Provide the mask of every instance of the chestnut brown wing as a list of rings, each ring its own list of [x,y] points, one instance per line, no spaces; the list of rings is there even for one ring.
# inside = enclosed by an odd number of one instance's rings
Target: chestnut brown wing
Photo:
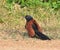
[[[32,21],[28,22],[27,22],[26,26],[25,26],[27,30],[30,37],[34,37],[35,35],[35,33],[32,27]]]

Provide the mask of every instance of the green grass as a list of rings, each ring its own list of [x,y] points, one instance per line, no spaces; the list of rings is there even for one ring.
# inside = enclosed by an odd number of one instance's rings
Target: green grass
[[[13,3],[11,2],[11,3],[6,3],[6,1],[3,1],[4,0],[0,1],[0,32],[1,32],[1,35],[3,31],[3,35],[0,36],[3,37],[7,36],[7,38],[10,38],[10,37],[15,39],[15,38],[18,39],[22,37],[23,38],[26,37],[26,38],[29,38],[28,35],[25,33],[27,31],[25,30],[25,25],[26,23],[24,18],[25,15],[30,15],[33,16],[34,19],[36,20],[41,26],[46,35],[48,35],[51,39],[60,39],[60,9],[57,10],[52,9],[52,8],[48,7],[49,4],[48,3],[44,3],[44,4],[40,3],[41,5],[37,5],[37,7],[32,7],[33,5],[31,5],[31,7],[30,7],[29,6],[27,7],[27,6],[25,6],[22,8],[20,7],[21,5],[18,4],[16,3]],[[10,30],[15,30],[16,31],[17,30],[18,32],[13,32],[13,31],[11,32]],[[9,37],[10,34],[12,35]],[[17,38],[17,35],[19,38]],[[46,7],[44,5],[46,5]],[[37,1],[37,2],[39,2]],[[7,33],[9,33],[7,34]],[[3,36],[3,35],[5,35]],[[30,4],[30,3],[29,3]],[[47,4],[47,5],[46,4]],[[6,35],[5,34],[6,34]]]
[[[7,8],[12,9],[13,3],[16,3],[20,5],[22,7],[20,8],[27,7],[34,8],[38,7],[51,8],[55,10],[58,10],[60,7],[60,1],[58,0],[50,0],[47,2],[43,2],[43,0],[32,0],[34,1],[30,0],[6,0]]]

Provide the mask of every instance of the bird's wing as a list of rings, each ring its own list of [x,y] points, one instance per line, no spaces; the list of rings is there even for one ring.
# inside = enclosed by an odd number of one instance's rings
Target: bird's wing
[[[36,24],[34,23],[33,22],[32,27],[36,34],[37,31],[38,33],[38,29]]]
[[[30,36],[32,37],[36,34],[35,33],[32,27],[32,22],[28,22],[28,24],[26,24],[26,28]]]
[[[34,24],[35,24],[38,30],[38,31],[42,32],[42,30],[38,23],[34,20]]]

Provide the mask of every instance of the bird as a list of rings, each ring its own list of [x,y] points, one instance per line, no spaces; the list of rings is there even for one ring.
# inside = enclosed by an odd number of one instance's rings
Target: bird
[[[42,33],[42,30],[40,26],[36,21],[37,20],[33,19],[33,17],[29,15],[27,15],[25,16],[26,22],[26,23],[25,27],[28,32],[29,36],[33,38],[33,37],[37,37],[37,35],[39,39],[44,40],[51,40],[48,36]]]

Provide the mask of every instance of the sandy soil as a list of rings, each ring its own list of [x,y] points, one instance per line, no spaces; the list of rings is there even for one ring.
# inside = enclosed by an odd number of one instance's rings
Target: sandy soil
[[[29,40],[25,39],[22,39],[18,41],[10,39],[6,40],[0,40],[0,50],[60,50],[60,40],[55,40],[47,41],[49,40],[44,41],[40,40],[36,40],[28,39]]]

